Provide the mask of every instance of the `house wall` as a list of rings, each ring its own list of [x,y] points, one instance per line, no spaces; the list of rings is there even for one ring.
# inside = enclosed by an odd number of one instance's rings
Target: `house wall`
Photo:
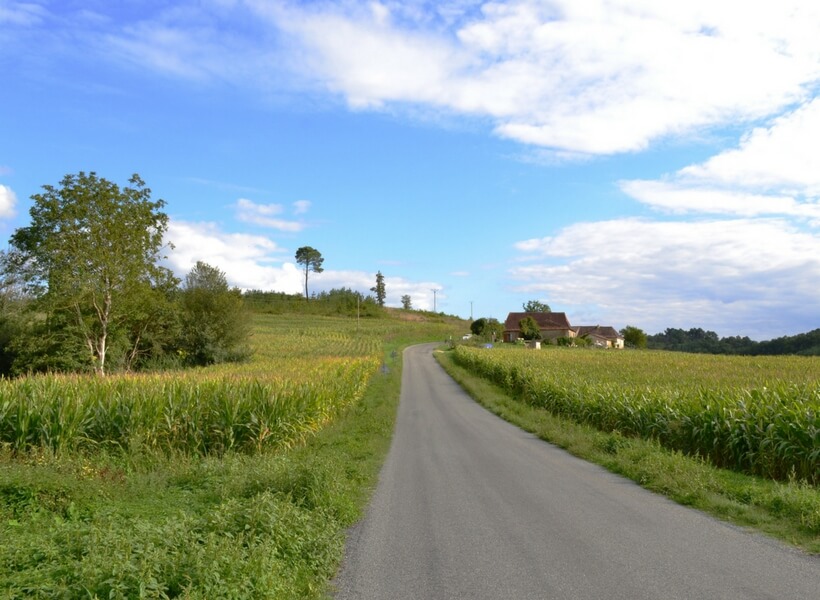
[[[551,340],[555,340],[562,337],[568,337],[572,338],[575,337],[575,332],[572,330],[541,330],[542,339]]]
[[[564,337],[575,337],[576,335],[573,330],[555,330],[551,329],[549,330],[541,330],[540,332],[543,340],[554,341],[559,338]],[[503,342],[514,342],[519,339],[523,339],[518,331],[505,331],[503,334]]]

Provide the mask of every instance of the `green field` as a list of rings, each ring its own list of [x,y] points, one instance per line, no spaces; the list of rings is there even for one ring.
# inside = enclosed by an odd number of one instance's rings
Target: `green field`
[[[579,417],[590,413],[552,412],[549,404],[527,402],[532,396],[522,395],[526,388],[521,386],[526,365],[537,366],[539,370],[569,373],[592,385],[596,379],[613,383],[623,377],[617,366],[633,369],[633,377],[644,372],[658,386],[664,378],[679,381],[702,378],[706,372],[725,383],[739,376],[729,366],[743,367],[744,361],[712,362],[715,357],[676,354],[668,356],[661,352],[622,352],[557,348],[538,356],[539,352],[505,347],[489,350],[458,347],[453,351],[436,352],[438,361],[474,399],[501,417],[542,439],[630,479],[650,490],[739,526],[763,533],[812,554],[820,554],[820,487],[793,476],[784,481],[714,466],[709,459],[663,446],[657,438],[626,434],[620,429],[601,428]],[[514,376],[498,365],[498,380],[488,379],[489,367],[477,368],[468,359],[462,367],[455,359],[466,354],[483,362],[493,356],[492,361],[516,366],[518,372]],[[763,360],[768,364],[755,369],[765,378],[789,372],[782,362]],[[784,360],[796,366],[795,377],[811,380],[816,372],[816,363]]]
[[[322,598],[341,558],[345,529],[360,518],[390,441],[400,389],[401,349],[411,343],[461,337],[466,323],[429,314],[408,322],[395,313],[379,318],[255,314],[251,362],[164,373],[92,377],[46,375],[0,382],[0,598]],[[785,443],[791,430],[817,450],[818,363],[816,359],[768,358],[744,359],[646,352],[608,352],[554,348],[537,353],[513,348],[486,349],[459,347],[448,355],[528,401],[513,400],[499,412],[529,428],[541,428],[543,407],[592,424],[596,410],[607,416],[600,425],[610,431],[592,443],[609,460],[629,460],[609,466],[673,497],[697,506],[699,495],[728,497],[721,509],[735,515],[742,504],[755,514],[744,521],[768,530],[787,522],[789,530],[774,533],[816,553],[820,513],[817,487],[806,483],[816,471],[817,455]],[[682,432],[685,419],[704,398],[719,408],[725,424],[741,424],[752,413],[768,433],[789,418],[777,452],[791,451],[797,457],[787,466],[764,462],[773,476],[787,475],[784,484],[746,477],[733,481],[635,443],[643,426],[655,445],[664,431]],[[568,447],[559,438],[571,429],[563,420],[546,437]],[[661,405],[667,403],[666,422],[649,409]],[[620,422],[611,406],[623,408],[628,418]],[[593,403],[575,406],[585,397]]]
[[[508,347],[487,349],[458,347],[453,356],[456,363],[502,386],[529,404],[608,432],[655,440],[667,448],[706,459],[714,465],[774,479],[797,479],[820,484],[820,357],[735,357],[661,352],[601,352],[578,349],[547,347],[540,352]]]
[[[389,442],[400,386],[400,350],[409,343],[440,340],[464,331],[465,323],[439,317],[410,322],[395,317],[374,319],[288,315],[256,315],[251,362],[169,373],[99,377],[39,376],[0,383],[0,598],[320,598],[341,557],[344,529],[357,520]]]

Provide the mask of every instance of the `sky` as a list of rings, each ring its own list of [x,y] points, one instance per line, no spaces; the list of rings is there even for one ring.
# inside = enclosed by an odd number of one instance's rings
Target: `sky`
[[[820,3],[797,0],[563,0],[492,2],[444,1],[106,0],[0,0],[0,237],[28,224],[32,195],[70,174],[89,171],[123,186],[138,172],[169,216],[167,265],[182,278],[199,259],[224,271],[232,286],[300,294],[304,282],[294,252],[305,245],[321,251],[325,271],[309,277],[310,292],[345,287],[369,294],[379,270],[384,276],[389,307],[409,294],[414,308],[500,320],[535,299],[567,314],[572,325],[636,326],[649,333],[693,327],[763,340],[820,328]]]

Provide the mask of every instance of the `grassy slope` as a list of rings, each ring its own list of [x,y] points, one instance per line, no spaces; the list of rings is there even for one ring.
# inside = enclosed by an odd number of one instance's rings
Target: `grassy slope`
[[[545,440],[561,447],[576,455],[623,475],[654,491],[661,493],[683,504],[691,506],[738,525],[753,528],[811,553],[820,553],[820,489],[800,483],[779,483],[715,468],[705,463],[662,448],[654,443],[603,432],[555,417],[543,410],[532,407],[511,397],[498,387],[454,364],[447,351],[435,354],[444,367],[474,399],[494,413]]]
[[[372,380],[363,401],[302,446],[288,451],[250,455],[232,454],[221,458],[180,455],[64,456],[36,452],[23,459],[0,453],[0,598],[167,598],[322,598],[342,556],[345,529],[360,518],[389,445],[400,390],[401,370],[400,350],[410,343],[443,339],[444,331],[460,332],[465,325],[420,323],[390,325],[384,349],[385,367]]]

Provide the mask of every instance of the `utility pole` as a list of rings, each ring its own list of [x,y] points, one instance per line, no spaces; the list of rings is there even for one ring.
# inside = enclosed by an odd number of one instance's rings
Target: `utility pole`
[[[471,306],[470,313],[470,321],[473,321],[473,302],[471,299],[470,304],[470,308]]]

